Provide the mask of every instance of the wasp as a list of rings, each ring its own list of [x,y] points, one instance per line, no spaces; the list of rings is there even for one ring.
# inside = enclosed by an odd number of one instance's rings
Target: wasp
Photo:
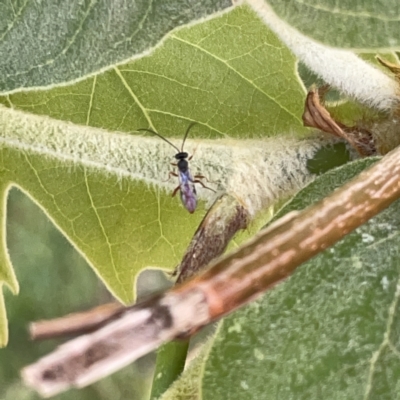
[[[156,135],[173,147],[179,152],[174,156],[178,163],[170,163],[173,165],[178,167],[178,174],[174,172],[170,171],[169,176],[173,175],[179,178],[179,184],[172,193],[173,198],[179,190],[182,203],[189,213],[193,213],[197,206],[197,195],[195,185],[197,183],[201,184],[205,188],[215,192],[215,191],[207,186],[200,180],[206,178],[201,175],[196,175],[192,176],[189,169],[189,161],[192,159],[193,155],[189,157],[188,153],[183,151],[184,145],[189,132],[195,123],[193,121],[188,127],[183,138],[181,149],[180,149],[163,136],[153,130],[144,128],[138,129],[140,131],[146,131]]]

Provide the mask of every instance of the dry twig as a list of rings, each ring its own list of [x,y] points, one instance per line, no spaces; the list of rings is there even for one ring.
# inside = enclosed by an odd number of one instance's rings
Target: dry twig
[[[197,329],[220,318],[257,297],[266,290],[289,275],[302,263],[334,243],[378,213],[400,197],[400,149],[396,149],[350,182],[320,202],[300,212],[291,213],[274,223],[236,251],[214,262],[207,271],[162,294],[133,307],[118,319],[95,332],[70,341],[36,363],[25,368],[22,373],[25,381],[45,396],[53,395],[72,386],[83,387],[123,367],[167,341]]]

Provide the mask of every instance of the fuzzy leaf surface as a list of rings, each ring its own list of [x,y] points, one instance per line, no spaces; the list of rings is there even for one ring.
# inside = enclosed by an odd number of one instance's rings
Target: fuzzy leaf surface
[[[0,56],[0,91],[7,92],[24,88],[54,85],[78,79],[114,64],[120,63],[136,55],[140,55],[152,48],[169,32],[175,28],[215,13],[231,6],[231,1],[224,0],[183,1],[179,0],[129,1],[118,0],[110,2],[103,0],[92,0],[68,2],[60,0],[49,2],[36,2],[31,0],[3,2],[0,6]]]
[[[349,0],[345,1],[321,0],[310,2],[291,0],[283,2],[279,0],[267,0],[279,17],[285,20],[291,25],[306,35],[318,41],[334,47],[364,50],[379,49],[391,49],[395,50],[400,48],[400,39],[398,34],[400,27],[400,4],[395,0],[391,0],[381,3],[370,0],[356,2]]]
[[[190,134],[197,138],[219,138],[227,136],[237,139],[270,136],[285,132],[302,136],[307,131],[300,125],[304,90],[295,74],[295,58],[247,7],[240,7],[209,21],[173,32],[151,55],[120,65],[73,84],[40,91],[26,91],[2,96],[0,101],[6,108],[0,108],[0,132],[2,146],[0,164],[2,192],[4,200],[10,185],[16,185],[36,201],[81,253],[115,296],[127,304],[135,298],[135,282],[140,271],[148,267],[175,268],[204,213],[204,203],[200,204],[194,215],[188,215],[178,200],[169,196],[176,184],[174,180],[164,184],[175,150],[170,147],[165,154],[158,151],[163,141],[152,137],[133,143],[135,129],[149,126],[168,136],[176,136],[179,141],[191,120],[199,123]],[[0,278],[15,292],[19,289],[4,247],[1,251]],[[0,303],[0,320],[2,343],[6,341],[5,309]],[[120,137],[125,145],[115,146]],[[142,155],[134,159],[131,152]],[[196,173],[196,160],[192,162]]]

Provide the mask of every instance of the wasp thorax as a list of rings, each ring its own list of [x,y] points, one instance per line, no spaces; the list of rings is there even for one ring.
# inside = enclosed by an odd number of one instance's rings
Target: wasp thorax
[[[178,160],[177,166],[179,170],[179,171],[184,173],[187,172],[188,168],[188,161],[186,159],[182,158]]]

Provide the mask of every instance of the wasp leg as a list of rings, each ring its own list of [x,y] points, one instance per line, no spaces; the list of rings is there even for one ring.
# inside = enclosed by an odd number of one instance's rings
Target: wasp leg
[[[197,150],[198,146],[198,144],[193,151],[193,153],[188,159],[189,162],[194,156]]]
[[[172,195],[173,198],[180,189],[180,186],[177,186],[173,192]]]
[[[194,175],[194,178],[197,179],[204,179],[208,182],[212,183],[216,183],[217,182],[211,181],[206,177],[202,175]]]
[[[179,175],[174,172],[170,171],[168,175],[168,178],[162,182],[166,182],[170,180],[171,176],[171,175],[177,177],[179,177],[177,176]]]
[[[204,188],[205,188],[214,192],[215,194],[216,192],[215,190],[211,188],[206,186],[201,180],[200,180],[197,179],[191,182],[196,183],[200,183],[203,187]]]

